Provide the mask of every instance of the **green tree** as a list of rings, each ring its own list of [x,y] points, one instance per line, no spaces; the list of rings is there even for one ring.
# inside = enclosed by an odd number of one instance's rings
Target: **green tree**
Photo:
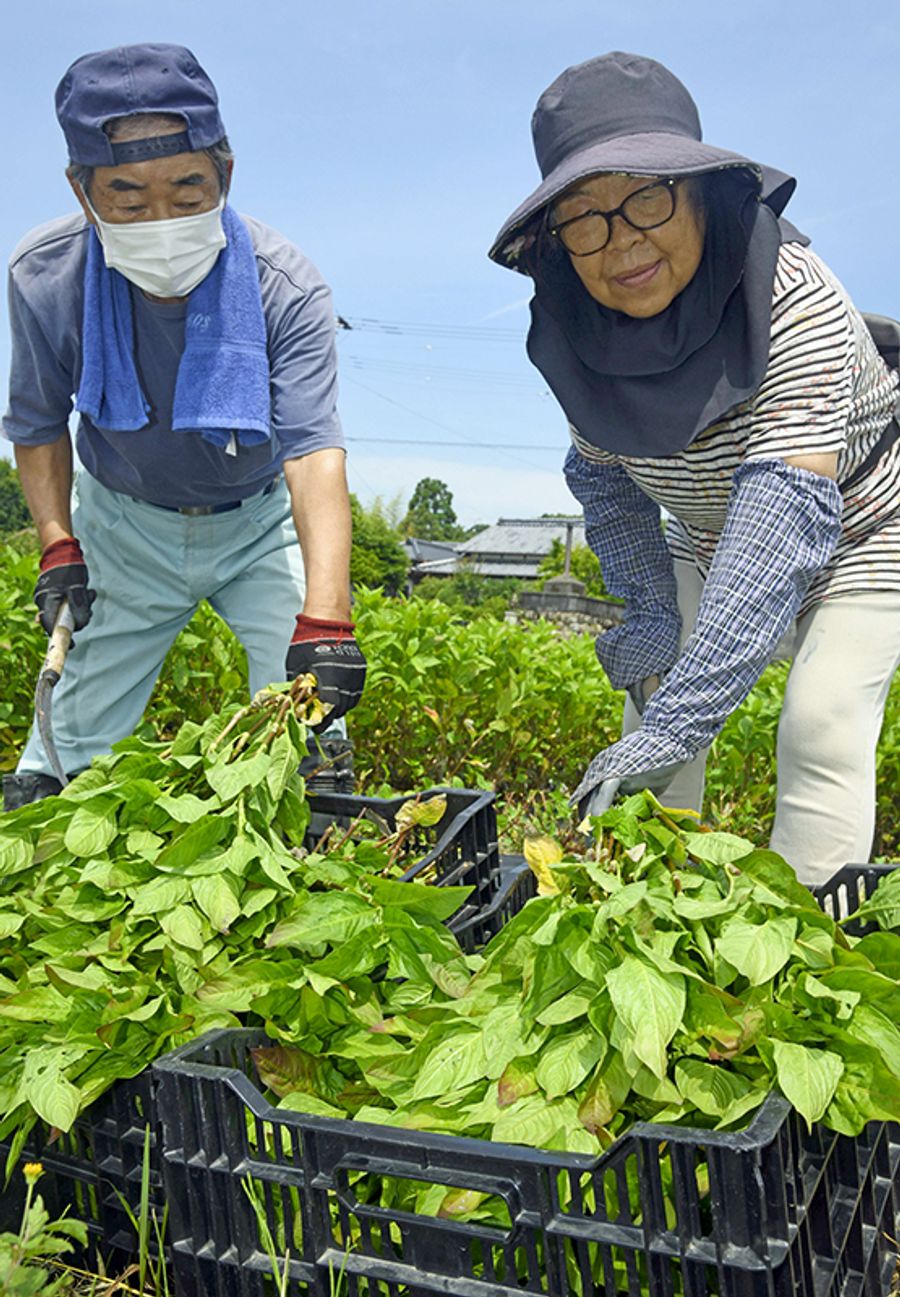
[[[469,540],[488,528],[489,524],[483,523],[478,523],[467,528],[461,529],[461,533],[458,539],[465,540]]]
[[[489,616],[502,618],[511,605],[512,600],[522,589],[529,588],[529,583],[519,578],[483,577],[466,570],[464,565],[456,575],[447,577],[427,576],[416,583],[412,593],[415,598],[436,600],[448,606],[467,621],[476,616]]]
[[[468,532],[459,525],[453,505],[453,496],[448,486],[438,479],[427,477],[418,482],[411,496],[407,512],[401,526],[404,535],[426,540],[436,540],[452,541],[466,538]]]
[[[400,535],[390,520],[380,499],[376,499],[371,508],[367,509],[352,494],[350,498],[353,527],[353,540],[350,569],[352,585],[380,588],[389,594],[399,594],[404,587],[409,565]]]
[[[31,519],[16,469],[6,460],[0,459],[0,534],[7,534],[21,530],[30,524]]]

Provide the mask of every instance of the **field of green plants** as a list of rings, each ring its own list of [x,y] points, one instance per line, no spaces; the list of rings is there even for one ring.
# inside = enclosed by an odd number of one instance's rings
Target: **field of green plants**
[[[548,624],[510,625],[488,604],[475,612],[435,598],[399,598],[360,587],[355,616],[371,668],[365,697],[350,719],[359,790],[376,796],[443,784],[496,788],[505,848],[524,851],[539,893],[482,950],[467,956],[446,925],[470,890],[398,881],[417,827],[438,823],[446,798],[406,802],[394,826],[341,830],[309,846],[309,805],[296,768],[321,709],[308,676],[247,699],[243,651],[215,614],[203,607],[174,646],[138,732],[82,774],[66,794],[3,816],[0,836],[0,1141],[11,1142],[11,1167],[37,1123],[63,1132],[114,1083],[138,1073],[161,1053],[211,1028],[262,1028],[271,1043],[251,1051],[260,1086],[279,1107],[307,1113],[589,1154],[605,1150],[638,1120],[661,1121],[709,1130],[740,1128],[776,1088],[802,1116],[851,1137],[900,1113],[900,870],[888,876],[858,914],[872,926],[860,939],[823,911],[783,861],[765,848],[774,797],[774,740],[786,666],[773,667],[718,738],[710,763],[705,824],[638,793],[594,821],[592,845],[574,832],[567,796],[591,753],[616,737],[621,703],[597,664],[591,636],[564,639]],[[38,560],[26,537],[0,550],[0,770],[12,769],[31,722],[33,685],[45,644],[30,601]],[[38,1265],[85,1239],[79,1221],[50,1222],[35,1189],[43,1170],[30,1164],[20,1234],[0,1234],[0,1293],[91,1294]],[[502,1226],[504,1205],[488,1194],[374,1177],[375,1207]],[[900,780],[900,688],[894,686],[881,743],[877,855],[900,858],[893,793]],[[149,1273],[149,1214],[143,1203],[138,1290],[164,1297],[165,1265]],[[277,1219],[275,1241],[259,1230],[275,1275],[292,1246],[288,1217]],[[568,1273],[572,1297],[599,1290],[600,1252],[590,1287],[581,1271]]]
[[[364,699],[349,719],[359,790],[375,796],[441,784],[496,788],[509,849],[521,849],[522,829],[536,826],[551,829],[567,815],[566,798],[592,753],[615,738],[622,706],[596,662],[590,636],[562,640],[548,623],[517,627],[503,621],[491,604],[483,615],[432,599],[390,597],[361,587],[356,598],[358,633],[371,665]],[[715,742],[708,766],[706,821],[764,844],[767,839],[774,807],[775,733],[787,667],[773,666]],[[243,650],[219,618],[204,606],[174,644],[140,731],[146,737],[170,737],[185,720],[201,722],[230,702],[245,698],[246,678]],[[28,545],[0,547],[0,662],[4,665],[0,705],[0,771],[13,769],[31,722],[34,682],[45,644],[30,602],[38,558]],[[900,824],[896,810],[896,790],[900,785],[900,680],[890,694],[878,755],[879,799],[874,859],[900,860]]]

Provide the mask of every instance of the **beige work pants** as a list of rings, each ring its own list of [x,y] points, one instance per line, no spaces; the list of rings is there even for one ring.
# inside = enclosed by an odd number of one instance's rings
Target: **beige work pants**
[[[778,729],[776,812],[770,846],[792,864],[801,880],[811,886],[825,881],[845,863],[864,863],[870,859],[875,824],[875,755],[889,689],[900,662],[900,594],[890,590],[828,598],[796,621],[792,634],[781,643],[776,656],[793,656]],[[674,777],[661,799],[671,805],[702,810],[707,748]],[[674,562],[683,624],[682,643],[693,630],[704,582],[692,564]],[[636,730],[641,720],[627,697],[622,733]],[[900,789],[895,790],[899,817]]]

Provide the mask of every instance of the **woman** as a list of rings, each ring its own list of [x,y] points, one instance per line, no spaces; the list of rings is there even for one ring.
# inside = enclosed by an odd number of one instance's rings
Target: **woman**
[[[650,786],[673,805],[700,804],[706,750],[732,710],[746,697],[787,631],[794,635],[793,657],[778,734],[778,794],[772,844],[809,884],[823,881],[845,862],[868,860],[874,831],[875,751],[890,683],[900,660],[900,443],[895,415],[898,381],[842,287],[781,214],[795,186],[793,179],[702,141],[697,109],[686,89],[662,64],[616,52],[569,69],[542,95],[533,119],[534,144],[544,181],[506,223],[489,254],[499,263],[532,276],[535,286],[528,351],[569,418],[572,443],[564,466],[569,486],[584,508],[587,535],[611,591],[627,600],[625,624],[598,639],[597,653],[614,686],[628,690],[623,738],[594,757],[574,795],[582,809],[602,810],[618,792]],[[899,326],[876,320],[882,348],[895,362]]]

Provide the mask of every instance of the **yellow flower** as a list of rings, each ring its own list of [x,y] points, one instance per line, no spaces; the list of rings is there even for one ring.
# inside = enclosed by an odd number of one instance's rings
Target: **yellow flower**
[[[27,1163],[24,1165],[23,1172],[27,1182],[30,1184],[36,1183],[43,1173],[43,1165],[39,1162],[34,1163]]]

